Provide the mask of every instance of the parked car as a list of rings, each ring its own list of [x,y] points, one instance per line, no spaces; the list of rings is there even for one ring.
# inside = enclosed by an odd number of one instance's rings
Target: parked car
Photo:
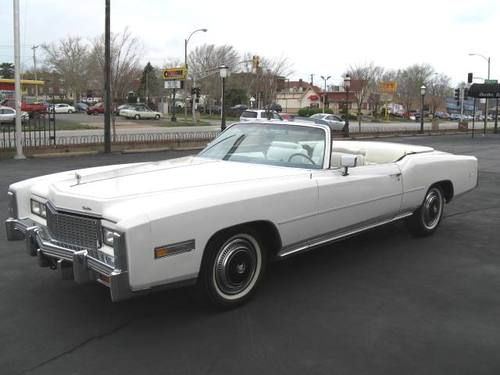
[[[340,131],[345,131],[346,122],[339,116],[337,115],[326,113],[318,113],[311,116],[309,116],[313,119],[319,119],[324,121],[328,123],[333,130]]]
[[[64,103],[60,103],[58,104],[54,104],[50,109],[50,111],[57,113],[66,113],[70,114],[76,112],[76,111],[75,107]]]
[[[104,114],[105,110],[104,103],[100,102],[102,103],[98,103],[89,107],[88,106],[87,113],[89,115],[93,115]]]
[[[439,111],[437,112],[435,112],[434,116],[440,119],[450,119],[450,114],[446,113],[448,112],[443,112]]]
[[[268,110],[246,110],[241,113],[239,121],[243,122],[250,121],[257,121],[278,120],[282,121],[283,119],[282,118],[277,112]]]
[[[279,114],[283,120],[288,121],[293,121],[295,117],[294,115],[287,113],[282,112]]]
[[[10,107],[6,106],[0,106],[0,123],[12,123],[15,121],[16,115],[16,110]],[[21,120],[26,122],[29,118],[29,114],[26,112],[21,112]]]
[[[124,109],[132,108],[134,106],[131,104],[122,104],[115,108],[114,113],[116,116],[120,116],[120,111]]]
[[[77,102],[75,107],[78,113],[79,112],[87,112],[89,105],[87,103],[79,102]]]
[[[22,101],[21,104],[21,110],[24,112],[33,113],[37,113],[46,112],[48,108],[47,104],[42,102],[33,102],[29,103],[29,102]]]
[[[240,104],[233,106],[226,110],[227,114],[231,116],[237,117],[241,116],[241,115],[244,111],[248,109],[248,106],[243,104]]]
[[[126,118],[139,120],[140,119],[154,119],[159,120],[162,116],[161,112],[154,111],[144,105],[136,105],[134,106],[128,107],[120,111],[120,116],[126,117]]]
[[[163,287],[196,283],[212,303],[225,308],[241,305],[251,297],[262,279],[268,261],[285,258],[390,222],[405,219],[412,234],[416,236],[432,235],[441,223],[445,204],[477,186],[477,158],[440,152],[430,147],[382,142],[333,140],[330,126],[314,124],[254,121],[231,125],[197,155],[171,160],[91,168],[42,176],[12,184],[8,190],[8,217],[5,221],[8,241],[25,239],[27,253],[37,257],[40,265],[59,270],[63,278],[83,282],[96,281],[109,288],[112,301],[118,301]],[[59,298],[54,298],[55,303],[65,303]]]

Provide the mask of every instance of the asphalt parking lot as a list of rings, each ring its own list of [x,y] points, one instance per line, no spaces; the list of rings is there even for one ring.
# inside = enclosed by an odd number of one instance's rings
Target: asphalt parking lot
[[[4,228],[0,228],[0,374],[322,374],[500,374],[500,135],[455,136],[417,137],[390,140],[427,145],[446,151],[478,156],[480,168],[479,188],[446,206],[444,221],[434,236],[422,239],[411,238],[402,223],[394,223],[342,242],[271,265],[264,282],[253,301],[235,310],[220,313],[198,302],[193,288],[166,291],[119,303],[111,303],[106,289],[99,285],[80,286],[60,279],[59,274],[38,266],[35,259],[26,255],[22,242],[7,242]],[[162,153],[120,154],[42,159],[0,161],[0,217],[2,224],[7,216],[6,195],[8,184],[22,179],[63,170],[108,164],[171,158],[187,153],[166,152]]]

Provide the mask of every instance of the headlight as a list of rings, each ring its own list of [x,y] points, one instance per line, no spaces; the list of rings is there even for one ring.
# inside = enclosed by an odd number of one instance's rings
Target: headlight
[[[33,199],[31,199],[31,212],[34,214],[43,218],[46,218],[46,206],[45,204],[40,202]]]
[[[116,232],[113,231],[106,228],[103,228],[103,243],[111,247],[113,247],[114,243],[114,239]]]

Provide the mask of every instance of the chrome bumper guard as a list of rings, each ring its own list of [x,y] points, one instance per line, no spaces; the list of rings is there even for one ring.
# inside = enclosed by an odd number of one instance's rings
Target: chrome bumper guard
[[[38,257],[40,267],[51,266],[60,270],[62,278],[66,280],[73,279],[78,283],[82,284],[93,281],[97,281],[104,285],[109,287],[112,301],[118,301],[130,298],[132,294],[129,283],[128,272],[126,269],[126,261],[121,257],[121,262],[116,268],[90,255],[88,250],[84,249],[70,249],[54,241],[47,236],[41,228],[29,219],[23,220],[8,218],[5,223],[6,225],[7,237],[8,241],[23,240],[24,238],[26,245],[26,251],[29,255]],[[124,253],[124,236],[116,239],[118,248],[122,247],[121,252]]]

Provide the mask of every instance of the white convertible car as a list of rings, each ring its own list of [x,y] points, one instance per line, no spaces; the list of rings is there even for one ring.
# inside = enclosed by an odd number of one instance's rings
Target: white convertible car
[[[230,307],[243,303],[252,295],[260,281],[269,260],[284,258],[392,221],[405,219],[411,232],[419,236],[432,234],[440,224],[445,203],[475,187],[478,179],[477,158],[470,156],[455,155],[426,147],[392,143],[333,140],[328,125],[270,122],[248,123],[231,125],[197,155],[171,160],[84,169],[39,177],[12,184],[9,189],[9,217],[6,221],[8,240],[25,240],[27,253],[37,257],[40,265],[59,270],[64,279],[73,279],[80,283],[96,281],[108,287],[114,302],[147,291],[197,282],[208,298],[219,306]]]

